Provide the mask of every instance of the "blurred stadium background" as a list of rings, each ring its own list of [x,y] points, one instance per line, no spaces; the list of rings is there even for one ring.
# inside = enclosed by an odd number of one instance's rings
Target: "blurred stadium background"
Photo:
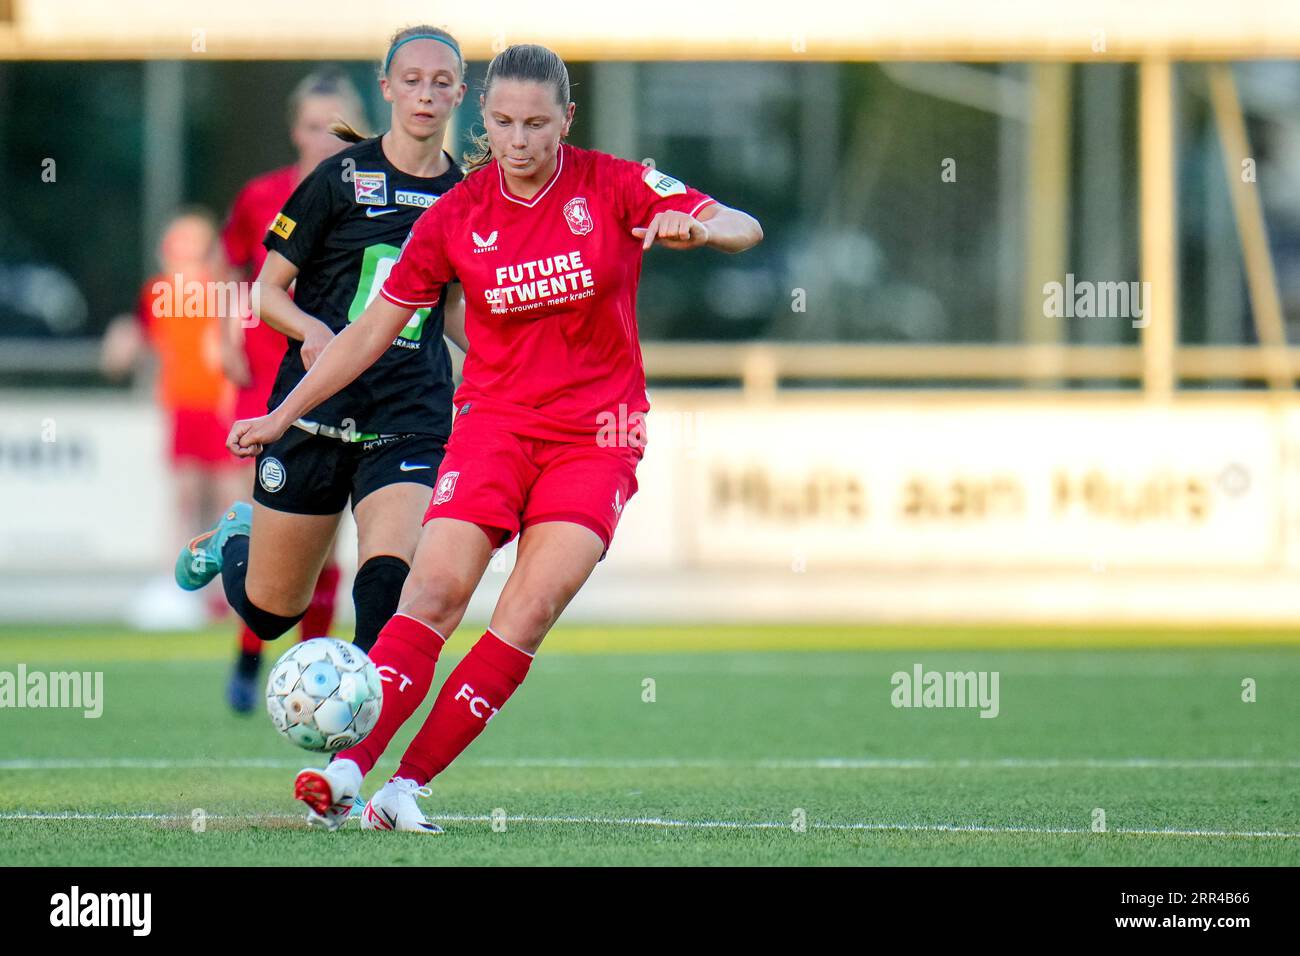
[[[904,5],[523,3],[439,4],[321,0],[307,4],[0,0],[0,502],[0,620],[181,626],[204,617],[169,584],[171,560],[192,529],[175,528],[162,418],[148,373],[115,383],[100,373],[102,335],[153,272],[159,231],[175,208],[198,202],[222,216],[248,177],[292,161],[283,105],[300,77],[327,64],[341,68],[364,94],[372,131],[387,118],[373,75],[389,34],[408,22],[440,22],[464,41],[471,87],[455,128],[457,155],[477,122],[477,85],[493,52],[514,41],[545,42],[568,60],[579,110],[573,141],[656,165],[758,216],[767,240],[747,256],[648,254],[638,307],[651,390],[650,446],[615,548],[566,616],[566,620],[1297,623],[1300,619],[1300,410],[1294,399],[1300,300],[1300,7],[1262,0],[1068,4],[918,0]],[[1102,315],[1053,308],[1049,284],[1097,290]],[[511,565],[508,551],[492,567],[470,613],[484,618]]]

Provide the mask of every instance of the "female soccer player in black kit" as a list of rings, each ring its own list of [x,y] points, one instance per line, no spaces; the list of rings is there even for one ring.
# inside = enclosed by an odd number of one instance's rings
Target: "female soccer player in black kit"
[[[458,285],[432,306],[416,312],[378,362],[338,394],[314,408],[258,456],[253,506],[238,501],[215,527],[191,540],[178,557],[175,577],[183,589],[198,589],[220,573],[229,603],[259,638],[271,641],[291,629],[304,614],[345,506],[350,500],[358,531],[358,570],[353,591],[356,614],[356,643],[367,652],[396,608],[443,456],[451,425],[452,369],[444,333],[464,349],[463,301]],[[400,31],[391,41],[378,82],[392,108],[391,129],[379,137],[363,139],[343,123],[336,128],[355,143],[322,163],[297,187],[264,238],[269,253],[260,274],[260,318],[290,339],[267,408],[275,409],[334,337],[356,319],[377,294],[416,219],[463,177],[459,166],[442,148],[448,119],[465,95],[464,64],[456,39],[440,28],[417,26]]]

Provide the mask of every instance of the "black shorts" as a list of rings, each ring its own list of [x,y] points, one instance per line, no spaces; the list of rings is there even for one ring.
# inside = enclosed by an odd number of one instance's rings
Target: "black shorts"
[[[254,500],[272,510],[296,514],[329,515],[341,512],[351,499],[353,509],[365,496],[385,486],[405,482],[434,487],[445,450],[445,440],[433,435],[407,434],[351,443],[314,434],[292,426],[283,436],[258,454]]]

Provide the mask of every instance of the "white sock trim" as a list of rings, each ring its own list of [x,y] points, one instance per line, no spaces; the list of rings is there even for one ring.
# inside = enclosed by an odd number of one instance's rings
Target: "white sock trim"
[[[403,617],[413,621],[424,627],[435,635],[445,644],[448,640],[440,632],[429,623],[410,614],[398,611],[394,615],[394,617]]]
[[[504,638],[489,625],[486,632],[491,634],[503,643],[512,648],[518,651],[531,659],[535,658],[535,653],[530,653],[520,648]]]

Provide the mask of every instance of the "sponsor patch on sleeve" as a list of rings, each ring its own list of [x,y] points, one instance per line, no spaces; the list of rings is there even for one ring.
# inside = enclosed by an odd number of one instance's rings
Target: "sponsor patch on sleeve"
[[[648,168],[643,176],[643,180],[650,189],[660,196],[684,195],[687,191],[684,183],[653,168]]]
[[[284,239],[289,239],[293,230],[296,226],[296,221],[280,213],[273,222],[270,230]]]

